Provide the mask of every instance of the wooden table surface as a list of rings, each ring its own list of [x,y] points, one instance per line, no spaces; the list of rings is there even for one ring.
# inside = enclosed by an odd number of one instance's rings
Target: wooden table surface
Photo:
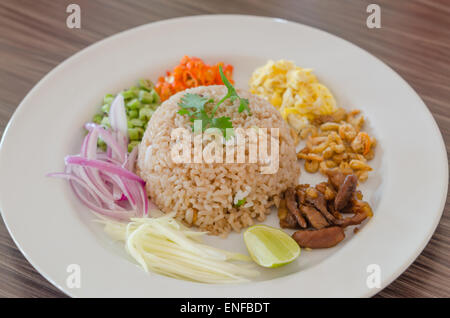
[[[88,45],[118,32],[140,25],[168,18],[202,14],[244,14],[279,17],[320,28],[350,41],[372,53],[389,65],[408,81],[426,103],[438,124],[444,139],[448,153],[450,149],[450,18],[450,2],[446,0],[379,0],[375,2],[381,6],[381,29],[369,29],[366,25],[366,6],[373,1],[349,0],[247,0],[243,1],[231,0],[156,0],[152,1],[128,0],[58,0],[1,0],[0,5],[0,136],[17,106],[32,87],[47,73],[64,60]],[[450,205],[447,199],[444,213],[438,227],[431,240],[416,261],[392,284],[377,294],[377,297],[450,297]],[[4,223],[0,220],[0,297],[61,297],[65,296],[38,273],[24,258],[7,232]],[[81,6],[81,29],[69,29],[66,25],[66,8],[72,2]]]

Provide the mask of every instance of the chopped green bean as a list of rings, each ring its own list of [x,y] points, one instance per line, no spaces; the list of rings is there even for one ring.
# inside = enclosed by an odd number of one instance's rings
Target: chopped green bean
[[[103,103],[106,104],[111,104],[114,99],[114,96],[111,94],[107,94],[104,96]]]
[[[101,125],[105,127],[105,128],[109,128],[110,126],[110,124],[109,117],[105,117],[107,116],[103,117],[102,122],[101,120]]]
[[[103,149],[101,150],[106,151],[107,147],[106,143],[100,138],[98,138],[97,143],[98,148]]]
[[[133,140],[137,141],[135,140],[139,141],[140,132],[139,134],[139,128],[128,128],[128,131],[129,139],[133,141]]]
[[[140,79],[139,82],[139,84],[141,88],[146,90],[149,91],[153,90],[154,86],[152,82],[148,80],[144,79]]]
[[[135,98],[136,96],[135,92],[131,90],[126,90],[121,93],[125,100]]]
[[[102,120],[103,114],[95,114],[93,118],[93,122],[97,124],[100,124]]]
[[[138,129],[139,137],[139,142],[142,138],[144,133],[144,129],[140,127],[136,127],[137,131]]]
[[[160,104],[158,103],[151,103],[153,104],[148,104],[147,106],[154,111],[158,108]]]
[[[144,90],[141,90],[139,93],[139,99],[142,103],[149,104],[153,102],[154,100],[153,94],[150,93]]]
[[[138,99],[136,98],[134,99],[133,99],[126,104],[127,107],[131,109],[136,109],[140,108],[140,103]]]
[[[137,119],[131,119],[130,121],[133,125],[135,127],[142,127],[144,126],[144,122],[139,119],[135,118]]]
[[[120,92],[124,98],[126,107],[128,133],[129,135],[129,141],[128,150],[130,151],[137,145],[138,145],[143,136],[144,132],[147,127],[148,122],[156,109],[160,104],[160,99],[151,80],[140,79],[138,86],[133,86]],[[103,99],[103,103],[101,107],[101,112],[94,115],[92,119],[93,122],[101,125],[107,129],[111,128],[109,117],[110,107],[116,95],[110,94],[106,94]],[[99,149],[106,151],[106,145],[104,141],[99,138],[97,144]]]
[[[154,110],[151,109],[146,107],[144,107],[139,110],[139,119],[148,121],[151,117],[154,111]]]
[[[128,117],[133,119],[134,118],[138,118],[138,111],[133,109],[129,111],[128,112]]]
[[[151,93],[153,96],[153,101],[154,103],[159,105],[160,103],[160,99],[158,93],[157,94],[156,90],[152,90]]]
[[[138,146],[140,142],[138,141],[131,141],[128,145],[128,152],[131,152],[135,146],[136,148],[137,144]]]
[[[104,104],[101,108],[101,110],[105,113],[109,113],[110,108],[110,104]]]

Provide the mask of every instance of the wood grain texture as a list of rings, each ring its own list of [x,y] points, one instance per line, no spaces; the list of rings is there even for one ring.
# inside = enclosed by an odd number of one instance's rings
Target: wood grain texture
[[[382,29],[368,29],[365,24],[367,15],[366,6],[373,1],[349,0],[264,0],[226,0],[156,0],[152,1],[126,0],[72,0],[68,1],[2,0],[0,4],[0,136],[17,106],[31,88],[47,73],[62,61],[83,48],[112,34],[146,23],[175,17],[201,14],[234,13],[279,17],[306,24],[325,30],[350,41],[372,53],[389,65],[408,81],[426,103],[438,124],[445,141],[448,153],[450,149],[450,30],[450,2],[445,0],[416,0],[376,1],[382,8]],[[448,199],[443,216],[433,237],[417,260],[395,281],[375,297],[450,297],[450,205]],[[15,246],[4,225],[0,221],[0,297],[61,297],[65,296],[40,275],[25,259]],[[80,4],[82,12],[82,28],[70,30],[66,26],[66,8],[69,3]]]

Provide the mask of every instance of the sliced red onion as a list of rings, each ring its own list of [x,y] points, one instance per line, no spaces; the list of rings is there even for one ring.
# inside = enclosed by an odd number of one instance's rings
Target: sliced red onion
[[[127,153],[127,144],[126,140],[122,139],[117,139],[113,134],[106,130],[102,127],[96,124],[92,123],[87,123],[85,126],[86,129],[90,131],[94,130],[98,130],[98,133],[101,139],[106,143],[108,148],[111,148],[112,158],[116,158],[122,162],[126,161]]]
[[[137,158],[138,150],[138,148],[139,147],[135,146],[129,155],[126,162],[124,167],[129,170],[132,171],[134,170],[134,166]]]
[[[118,94],[113,101],[110,108],[109,115],[110,122],[112,130],[119,144],[123,146],[123,150],[127,153],[128,137],[128,126],[125,106],[124,99],[122,94]]]
[[[145,181],[135,174],[120,166],[115,165],[110,163],[99,160],[93,159],[88,159],[78,156],[67,156],[65,159],[65,163],[68,165],[76,165],[94,168],[98,169],[102,171],[113,173],[125,178],[140,182],[140,183],[145,184]]]
[[[123,98],[114,100],[114,117],[112,126],[118,130],[110,131],[98,125],[91,123],[85,125],[88,132],[82,144],[80,154],[75,156],[67,156],[65,160],[66,166],[65,173],[52,173],[47,176],[64,178],[68,180],[75,195],[81,202],[94,212],[116,220],[127,221],[131,218],[148,215],[149,209],[157,207],[148,199],[144,181],[133,172],[137,156],[137,146],[129,155],[127,151],[128,139],[126,135],[126,113],[125,117],[125,125],[120,114],[124,111]],[[100,152],[97,148],[97,141],[99,137],[107,144],[107,152]]]
[[[88,197],[86,197],[82,190],[70,181],[73,190],[78,199],[93,211],[104,216],[117,220],[122,221],[128,221],[133,215],[126,211],[123,211],[107,209],[98,206],[98,205],[94,204],[90,201]]]

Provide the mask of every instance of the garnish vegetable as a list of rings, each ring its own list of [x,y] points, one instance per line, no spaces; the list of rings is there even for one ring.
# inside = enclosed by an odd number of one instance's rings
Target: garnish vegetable
[[[204,63],[201,59],[194,57],[184,56],[181,60],[179,65],[174,68],[172,72],[167,72],[166,77],[160,77],[156,85],[156,89],[161,98],[162,102],[166,100],[171,96],[178,92],[186,89],[200,86],[217,85],[223,84],[223,82],[219,72],[219,66],[223,66],[224,72],[229,80],[232,82],[232,78],[233,66],[221,63],[211,66]]]
[[[118,95],[112,102],[110,115],[111,125],[111,130],[107,130],[100,125],[91,123],[84,125],[88,132],[84,139],[79,155],[67,156],[65,160],[66,167],[64,173],[51,173],[49,176],[67,179],[74,193],[81,202],[94,212],[112,219],[123,221],[127,221],[132,217],[144,216],[148,214],[150,206],[145,187],[145,182],[133,172],[137,153],[137,147],[128,154],[127,147],[128,143],[127,126],[127,121],[125,113],[124,99],[122,95]],[[106,152],[99,152],[97,148],[97,141],[100,137],[106,146]]]
[[[107,128],[111,127],[111,114],[112,103],[116,96],[120,95],[123,96],[126,113],[126,117],[127,121],[125,122],[128,132],[129,139],[128,148],[129,153],[141,141],[143,134],[153,113],[160,104],[160,99],[156,91],[152,82],[148,80],[141,79],[138,86],[134,86],[121,92],[117,95],[107,94],[104,98],[100,113],[94,115],[93,122]],[[105,151],[106,146],[103,140],[99,139],[98,146]]]
[[[226,134],[226,128],[233,128],[230,117],[224,116],[215,118],[214,116],[219,106],[227,99],[233,102],[237,99],[239,99],[240,103],[238,111],[240,113],[246,110],[251,116],[248,99],[239,97],[235,89],[228,80],[223,72],[221,64],[219,66],[219,71],[221,78],[228,90],[227,94],[215,105],[210,115],[206,112],[205,107],[206,104],[215,102],[210,98],[204,97],[198,94],[194,94],[188,93],[184,95],[179,103],[180,109],[177,114],[184,115],[188,115],[191,122],[198,120],[202,120],[202,131],[204,131],[208,128],[216,128],[220,129],[226,138],[232,137]]]
[[[218,249],[202,243],[201,239],[206,233],[191,230],[174,219],[175,213],[171,213],[160,217],[150,218],[134,218],[127,224],[111,221],[99,221],[105,224],[105,231],[112,237],[125,243],[126,250],[145,271],[151,271],[174,278],[205,283],[235,283],[246,282],[250,278],[258,276],[259,272],[255,269],[253,264],[244,264],[252,260],[247,256]]]
[[[219,105],[225,101],[226,99],[230,99],[233,103],[236,99],[239,99],[240,103],[238,110],[239,113],[243,112],[245,109],[251,116],[251,112],[249,107],[249,103],[248,99],[243,98],[239,97],[235,89],[232,85],[228,80],[224,74],[221,66],[219,66],[219,69],[220,75],[225,86],[227,87],[228,91],[226,95],[219,101],[215,108],[216,109],[217,109]]]
[[[237,207],[239,207],[246,203],[246,198],[244,198],[239,200],[238,199],[236,206]]]
[[[232,128],[231,118],[224,116],[218,118],[214,118],[214,113],[208,115],[204,107],[208,103],[212,102],[215,100],[203,97],[197,94],[192,94],[188,93],[181,98],[179,105],[181,109],[177,112],[181,115],[187,115],[190,117],[190,121],[193,122],[196,120],[202,120],[202,131],[204,131],[208,128],[216,128],[220,129],[225,136],[227,128]]]

